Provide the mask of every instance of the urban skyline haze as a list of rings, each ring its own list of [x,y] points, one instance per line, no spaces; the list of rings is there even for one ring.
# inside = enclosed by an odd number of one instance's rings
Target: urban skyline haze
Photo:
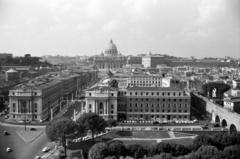
[[[22,56],[27,53],[37,56],[50,55],[78,56],[99,54],[105,49],[111,38],[123,55],[134,55],[151,52],[154,54],[166,54],[179,57],[186,57],[195,56],[196,58],[211,57],[221,57],[228,56],[240,58],[240,1],[238,0],[171,0],[72,0],[68,1],[62,0],[37,0],[33,1],[21,0],[0,0],[0,52],[12,53],[16,56]]]

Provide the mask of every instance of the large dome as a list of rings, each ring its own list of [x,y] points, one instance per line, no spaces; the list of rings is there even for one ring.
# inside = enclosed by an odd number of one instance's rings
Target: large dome
[[[115,44],[113,42],[111,38],[110,42],[107,47],[105,51],[105,56],[117,56],[118,54],[117,48]]]

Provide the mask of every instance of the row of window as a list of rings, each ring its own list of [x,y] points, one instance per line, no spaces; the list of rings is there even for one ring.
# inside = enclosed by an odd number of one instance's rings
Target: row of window
[[[160,109],[161,105],[164,109],[165,105],[166,107],[167,105],[166,103],[163,103],[161,104],[160,103],[156,104],[157,108],[158,106]],[[173,107],[176,108],[177,104],[175,103],[173,103]],[[131,102],[129,105],[130,108],[134,106],[133,105]],[[135,107],[138,107],[140,105],[137,103],[135,103]],[[168,108],[170,108],[172,104],[170,103],[168,103],[168,104]],[[147,104],[146,102],[145,107],[147,107],[151,104],[148,103]],[[153,102],[151,105],[153,109],[154,106],[155,108],[155,105]],[[187,106],[189,105],[185,103],[185,108],[189,107]],[[182,105],[182,104],[180,102],[179,107],[180,109]],[[143,103],[142,104],[141,102],[140,107],[143,107]]]
[[[129,98],[129,101],[134,101],[134,100],[135,99],[135,101],[144,101],[144,100],[145,99],[145,101],[150,101],[149,100],[148,98],[133,98]],[[164,101],[176,101],[174,102],[179,101],[181,102],[182,101],[188,102],[188,99],[183,100],[185,99],[162,99],[163,102]],[[161,99],[157,99],[157,101],[160,101]],[[152,100],[152,99],[151,98],[151,100]]]
[[[161,80],[161,78],[151,77],[148,77],[144,78],[131,78],[131,80]]]
[[[177,113],[183,113],[181,112],[186,113],[189,111],[187,110],[174,110],[172,111],[168,109],[169,110],[162,109],[164,110],[159,110],[159,109],[155,111],[155,110],[152,109],[152,110],[146,108],[145,111],[142,109],[139,110],[135,109],[136,110],[132,109],[129,109],[129,112],[162,112]]]
[[[129,115],[129,118],[136,117],[137,118],[138,117],[143,118],[144,116],[145,115]],[[154,117],[158,118],[161,116],[159,115],[148,115],[152,118],[156,118]],[[184,117],[182,118],[188,118],[188,116],[187,115],[183,116],[180,116],[179,114],[178,118]],[[167,116],[163,115],[162,114],[162,118],[167,118]],[[172,118],[176,118],[178,116],[173,115]],[[146,117],[147,116],[145,116],[145,117]]]
[[[159,81],[146,81],[146,83],[162,83]],[[145,81],[131,81],[131,83],[145,83]]]
[[[141,92],[134,92],[136,93],[130,92],[130,95],[144,95],[142,94],[149,95],[159,95],[166,96],[164,95],[169,96],[170,96],[171,93],[169,92],[165,92],[161,93],[157,92],[153,92],[149,93],[150,92],[143,92],[145,93]],[[180,92],[178,93],[172,93],[174,97],[175,96],[178,94],[180,96],[183,94]]]

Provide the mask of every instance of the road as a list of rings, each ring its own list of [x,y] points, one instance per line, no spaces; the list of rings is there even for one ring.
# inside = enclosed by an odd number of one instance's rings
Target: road
[[[36,158],[34,157],[38,155],[41,156],[45,154],[42,151],[43,147],[47,146],[53,149],[56,144],[54,143],[49,142],[46,136],[45,131],[45,126],[33,126],[38,130],[44,131],[43,132],[43,133],[31,143],[27,143],[24,141],[17,135],[16,130],[24,130],[24,126],[22,125],[13,125],[4,123],[0,123],[0,158],[3,159],[27,159]],[[12,148],[12,152],[8,153],[6,151],[7,146],[8,147]],[[4,131],[8,131],[10,135],[7,135],[7,136],[3,134]],[[32,126],[28,126],[26,130],[30,130],[30,127],[34,127]]]

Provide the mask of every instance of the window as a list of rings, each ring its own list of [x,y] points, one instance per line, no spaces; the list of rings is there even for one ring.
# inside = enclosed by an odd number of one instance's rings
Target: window
[[[159,95],[159,93],[156,94]]]
[[[36,91],[35,94],[36,95],[37,95]]]
[[[132,101],[132,98],[129,98],[130,101]]]
[[[139,99],[135,98],[135,102],[136,101]]]
[[[14,110],[16,105],[14,102],[13,105]]]
[[[148,101],[148,98],[146,98],[146,101]]]
[[[154,115],[151,115],[152,118],[154,118]]]
[[[188,106],[188,104],[185,104],[185,108],[189,107]]]
[[[89,104],[89,109],[91,109],[91,104]]]
[[[34,118],[37,119],[37,115],[34,115]]]
[[[129,111],[132,112],[131,108]]]
[[[15,115],[13,115],[13,118],[15,118]]]
[[[154,95],[153,91],[152,94],[153,95]]]
[[[164,93],[162,93],[162,96],[164,96]]]
[[[179,99],[179,101],[182,101],[182,99]]]
[[[153,112],[154,112],[153,108],[152,111]]]
[[[113,92],[111,95],[112,96],[114,96]]]
[[[135,103],[135,107],[137,108],[137,103]]]
[[[142,95],[143,95],[142,91],[141,94]]]
[[[115,112],[111,111],[111,115],[112,114]]]
[[[143,116],[144,115],[140,115],[141,119]]]
[[[89,93],[89,96],[91,96],[91,93]]]
[[[148,92],[145,94],[148,95]]]
[[[104,103],[100,102],[99,107],[101,109],[103,109],[103,104]]]
[[[170,93],[168,93],[168,96],[170,96]]]
[[[132,95],[132,92],[130,92],[130,95]]]
[[[165,101],[165,99],[162,100]]]
[[[132,103],[130,103],[130,107],[132,107]]]
[[[135,92],[135,96],[136,95],[139,93]]]
[[[141,107],[142,109],[143,105],[141,102]]]
[[[15,95],[14,91],[12,94]]]
[[[173,100],[176,101],[176,99]]]

